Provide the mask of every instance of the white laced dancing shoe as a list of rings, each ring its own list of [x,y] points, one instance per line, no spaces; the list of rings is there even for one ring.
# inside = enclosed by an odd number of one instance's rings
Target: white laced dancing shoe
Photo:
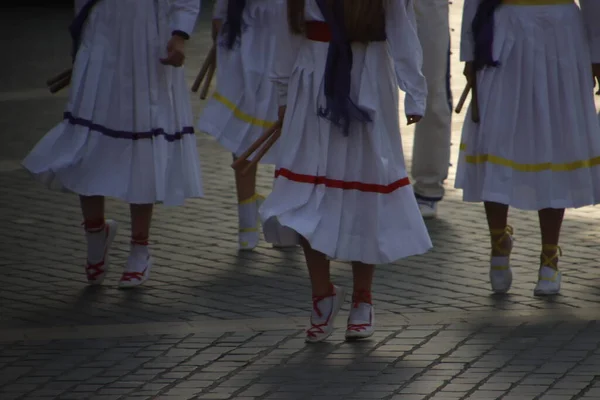
[[[132,245],[132,249],[128,258],[126,266],[119,282],[119,288],[125,289],[140,286],[149,279],[150,270],[151,270],[153,262],[152,258],[148,252],[146,246]]]
[[[92,240],[89,240],[90,235],[99,235],[103,232],[96,232],[94,233],[86,232],[86,236],[88,237],[88,246],[103,246],[103,256],[102,260],[96,263],[91,263],[88,258],[85,268],[85,272],[89,285],[98,285],[102,284],[109,269],[109,251],[118,229],[118,223],[113,220],[106,220],[104,230],[104,241],[96,243]],[[94,253],[99,253],[99,251],[94,251]]]
[[[346,340],[355,340],[368,338],[373,335],[375,319],[374,308],[372,304],[364,302],[353,302],[348,319],[347,329],[345,334]]]
[[[541,261],[537,284],[534,290],[534,296],[550,296],[560,294],[562,274],[557,267],[559,256],[562,256],[562,251],[559,246],[551,245],[543,245],[543,250],[547,250],[554,251],[554,253],[550,258],[542,252],[541,257]]]
[[[328,338],[333,333],[335,319],[344,301],[345,295],[344,289],[333,285],[333,294],[329,296],[313,296],[313,309],[310,320],[310,326],[306,331],[306,342],[311,343],[315,343],[320,342]]]
[[[498,239],[492,239],[492,250],[502,256],[491,256],[490,261],[490,269],[489,274],[492,291],[497,294],[505,294],[510,290],[513,279],[513,274],[510,265],[510,255],[512,251],[513,243],[513,228],[510,226],[506,226],[505,230],[491,231],[491,236],[498,236]],[[509,245],[505,244],[508,240]]]

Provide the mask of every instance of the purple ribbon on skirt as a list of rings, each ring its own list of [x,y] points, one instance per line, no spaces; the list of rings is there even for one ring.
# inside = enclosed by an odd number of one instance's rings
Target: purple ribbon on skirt
[[[493,58],[494,26],[494,14],[496,10],[501,4],[503,0],[480,0],[476,13],[472,22],[472,29],[474,44],[474,65],[476,70],[480,70],[486,67],[497,67],[500,63]]]
[[[345,31],[344,16],[344,0],[335,0],[333,10],[329,7],[326,0],[316,0],[319,7],[332,33],[329,45],[324,76],[324,90],[326,101],[326,107],[319,107],[318,115],[328,120],[336,126],[340,127],[344,135],[348,136],[351,121],[363,122],[371,122],[372,120],[368,113],[357,106],[350,98],[351,76],[353,57],[351,44]]]

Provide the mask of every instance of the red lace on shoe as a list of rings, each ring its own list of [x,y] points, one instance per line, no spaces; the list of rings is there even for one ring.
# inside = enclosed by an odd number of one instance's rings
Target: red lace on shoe
[[[358,308],[359,304],[364,303],[372,304],[372,295],[370,291],[363,290],[353,293],[353,308]],[[369,323],[357,324],[347,324],[347,330],[349,331],[360,332],[365,330],[371,326],[371,314],[369,317],[370,320]]]
[[[331,315],[331,313],[327,319],[324,323],[317,324],[313,323],[311,317],[311,327],[306,330],[307,336],[314,338],[319,334],[325,333],[322,327],[328,326]],[[331,285],[332,294],[323,296],[313,296],[312,299],[313,305],[313,309],[319,317],[322,317],[323,315],[321,311],[318,307],[318,303],[323,300],[327,298],[332,297],[336,295],[333,285]]]
[[[105,273],[104,267],[105,263],[104,260],[99,263],[95,264],[90,264],[89,261],[86,267],[86,273],[88,281],[94,281],[98,279],[101,275]]]
[[[147,267],[141,272],[125,272],[122,274],[121,281],[124,282],[128,282],[134,280],[136,280],[141,281],[147,269]]]

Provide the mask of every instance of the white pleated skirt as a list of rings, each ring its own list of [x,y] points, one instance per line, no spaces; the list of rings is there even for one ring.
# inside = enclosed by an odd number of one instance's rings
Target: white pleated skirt
[[[318,107],[325,105],[323,83],[328,44],[306,41],[301,49],[290,80],[287,109],[280,141],[282,155],[276,166],[276,178],[272,192],[260,209],[266,240],[276,241],[282,227],[293,230],[306,239],[314,249],[333,259],[374,264],[382,264],[426,252],[432,245],[416,202],[414,193],[406,173],[399,128],[398,87],[392,63],[388,54],[387,43],[372,43],[367,46],[358,44],[353,45],[352,98],[371,115],[373,122],[368,124],[354,123],[347,137],[327,120],[317,116]]]
[[[274,84],[269,80],[268,73],[274,57],[275,36],[272,29],[280,0],[256,0],[248,2],[243,15],[243,28],[240,40],[231,50],[226,47],[223,36],[217,39],[217,79],[216,90],[199,119],[197,126],[199,131],[205,132],[213,137],[230,152],[238,156],[244,152],[270,127],[277,121],[277,96]],[[279,147],[276,143],[260,161],[265,164],[274,164]]]
[[[494,58],[500,62],[500,67],[486,69],[478,74],[480,123],[472,123],[469,111],[464,124],[455,187],[463,189],[463,200],[471,202],[489,201],[505,204],[526,210],[537,210],[547,208],[571,208],[595,204],[600,201],[600,127],[596,113],[592,81],[590,53],[579,8],[574,4],[545,6],[501,6],[495,16]]]
[[[83,33],[82,43],[73,68],[72,85],[63,121],[44,136],[23,162],[24,167],[49,187],[88,196],[109,196],[134,204],[163,203],[167,205],[181,205],[186,198],[202,196],[202,181],[189,95],[183,69],[160,65],[159,58],[166,56],[166,46],[171,34],[168,18],[169,3],[163,1],[116,0],[99,2],[90,15]]]

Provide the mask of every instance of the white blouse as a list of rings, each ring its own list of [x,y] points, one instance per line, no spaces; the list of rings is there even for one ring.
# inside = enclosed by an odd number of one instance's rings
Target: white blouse
[[[399,86],[406,93],[405,102],[405,111],[407,115],[418,115],[423,116],[425,112],[427,91],[426,81],[422,73],[422,49],[417,34],[416,22],[412,0],[386,0],[386,30],[389,53],[393,61]],[[292,34],[289,27],[287,15],[287,7],[284,3],[280,8],[280,14],[277,19],[276,35],[276,55],[270,75],[278,90],[279,104],[284,106],[287,101],[288,84],[296,59],[302,41],[307,39],[299,35]],[[305,0],[306,4],[305,11],[305,20],[325,21],[315,0]]]
[[[593,63],[600,63],[600,0],[579,0],[585,25],[590,39],[592,60]],[[480,0],[465,0],[464,3],[460,49],[461,51],[460,57],[461,61],[472,61],[474,56],[474,46],[471,26],[479,4]]]
[[[173,31],[177,30],[182,31],[190,35],[192,34],[201,8],[201,0],[165,0],[169,2],[169,6],[170,26]],[[89,0],[75,0],[75,13],[77,14]],[[137,0],[142,7],[146,5],[141,3],[144,0]],[[103,0],[106,1],[123,1],[121,0]]]

